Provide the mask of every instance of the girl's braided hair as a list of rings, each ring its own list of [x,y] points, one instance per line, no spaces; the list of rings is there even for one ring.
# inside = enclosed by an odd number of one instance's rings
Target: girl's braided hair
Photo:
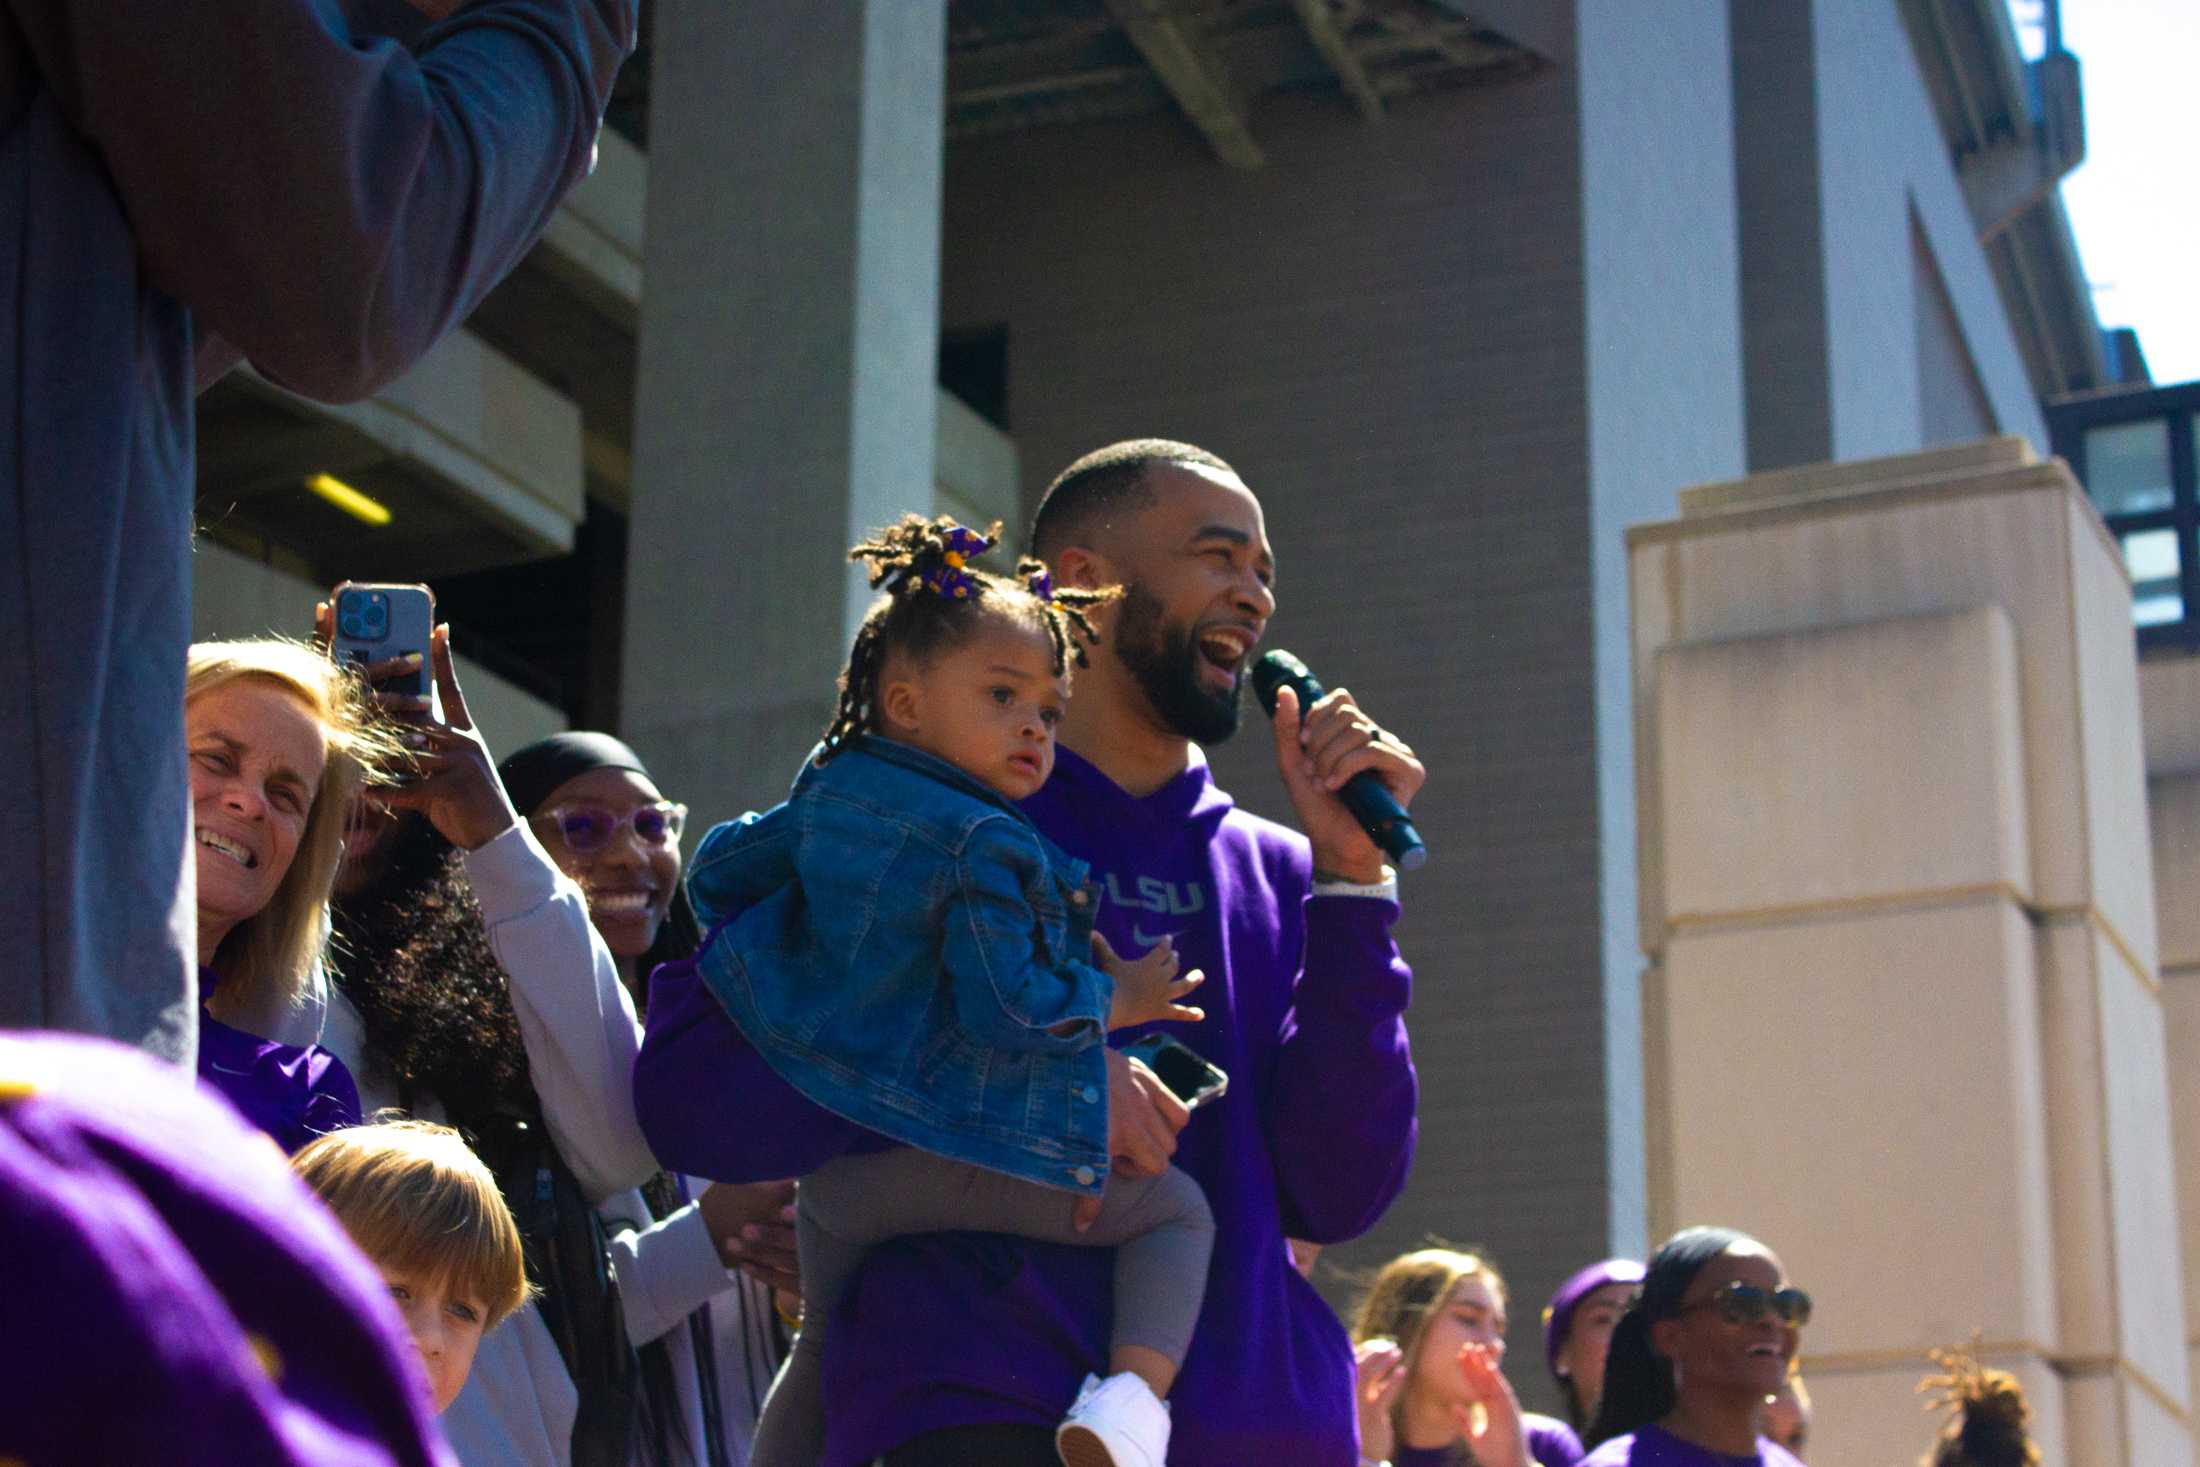
[[[1983,1366],[1978,1360],[1976,1339],[1967,1349],[1933,1349],[1928,1356],[1944,1373],[1925,1377],[1917,1386],[1920,1393],[1933,1392],[1927,1410],[1955,1409],[1933,1449],[1921,1459],[1921,1467],[2040,1467],[2041,1452],[2026,1430],[2032,1414],[2020,1382],[2011,1373]]]
[[[1043,561],[1021,558],[1012,577],[978,569],[970,562],[997,544],[1001,526],[996,520],[982,535],[943,515],[929,519],[910,514],[850,549],[848,559],[870,565],[869,585],[882,591],[860,625],[838,683],[839,699],[816,762],[824,763],[876,726],[879,677],[891,653],[923,661],[943,649],[959,646],[990,619],[1003,617],[1044,629],[1053,647],[1053,669],[1058,675],[1088,663],[1083,643],[1099,639],[1084,609],[1118,599],[1121,587],[1098,590],[1056,589]]]

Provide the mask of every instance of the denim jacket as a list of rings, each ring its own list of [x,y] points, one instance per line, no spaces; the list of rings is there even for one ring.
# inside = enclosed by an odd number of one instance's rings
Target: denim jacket
[[[1087,960],[1099,888],[1086,883],[1087,868],[1048,842],[1013,804],[953,766],[921,750],[869,735],[822,766],[807,762],[785,804],[715,827],[702,839],[688,877],[689,896],[711,937],[698,955],[696,970],[747,1038],[781,1076],[815,1103],[901,1143],[1071,1192],[1099,1193],[1109,1169],[1104,1038],[1114,985]]]

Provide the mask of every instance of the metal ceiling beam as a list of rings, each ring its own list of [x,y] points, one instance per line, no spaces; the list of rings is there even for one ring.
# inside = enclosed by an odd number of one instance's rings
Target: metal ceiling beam
[[[1435,22],[1418,13],[1410,0],[1362,0],[1363,7],[1370,17],[1400,37],[1420,47],[1436,51],[1457,65],[1474,66],[1483,58],[1470,38],[1473,28],[1469,22]]]
[[[1260,167],[1265,160],[1229,87],[1225,74],[1183,23],[1158,0],[1107,0],[1108,9],[1179,105],[1226,165],[1247,169]]]
[[[1294,0],[1294,5],[1308,37],[1327,65],[1333,70],[1365,120],[1372,122],[1382,119],[1384,108],[1381,97],[1373,85],[1365,68],[1354,54],[1334,12],[1329,7],[1329,0]]]

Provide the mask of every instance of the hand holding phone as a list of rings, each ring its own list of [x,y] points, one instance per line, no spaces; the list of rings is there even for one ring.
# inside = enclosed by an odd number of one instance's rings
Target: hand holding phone
[[[1194,1110],[1226,1093],[1229,1078],[1224,1071],[1172,1036],[1158,1032],[1144,1035],[1122,1048],[1124,1053],[1146,1065],[1189,1109]]]
[[[392,597],[381,614],[364,610],[347,634],[342,615],[345,591],[419,591],[432,611],[426,587],[360,587],[347,582],[316,609],[316,630],[336,657],[360,665],[385,713],[398,724],[409,759],[397,784],[381,788],[376,797],[393,810],[423,813],[444,838],[465,851],[477,850],[519,822],[498,774],[493,757],[471,720],[450,653],[448,625],[436,625],[421,634],[421,652],[416,666],[408,648],[382,659],[344,653],[379,635],[375,646],[396,646],[399,598]]]
[[[430,642],[435,622],[434,593],[424,584],[364,583],[345,581],[331,590],[326,619],[317,616],[317,633],[325,639],[332,660],[359,668],[377,694],[428,699],[427,710],[439,716],[429,665]]]

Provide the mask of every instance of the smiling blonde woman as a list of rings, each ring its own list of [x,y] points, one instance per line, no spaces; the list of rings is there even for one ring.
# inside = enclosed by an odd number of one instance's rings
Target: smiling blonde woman
[[[189,761],[202,1004],[199,1076],[290,1152],[324,1131],[359,1123],[357,1089],[341,1062],[317,1045],[292,1045],[262,1037],[281,1025],[306,992],[327,936],[324,912],[341,852],[343,826],[353,796],[391,752],[361,687],[320,653],[300,643],[262,639],[195,644],[187,652],[185,730]]]

